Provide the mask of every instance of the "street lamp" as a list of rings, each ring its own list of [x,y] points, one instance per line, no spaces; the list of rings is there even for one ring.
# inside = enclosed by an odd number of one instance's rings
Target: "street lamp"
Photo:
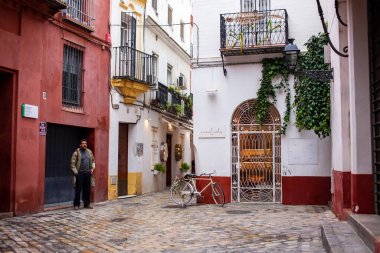
[[[285,62],[291,72],[293,72],[296,68],[298,57],[300,51],[297,46],[293,44],[294,40],[293,38],[289,38],[288,40],[288,44],[285,47],[283,51]]]
[[[302,76],[306,76],[319,81],[329,81],[333,79],[333,71],[332,69],[328,70],[308,70],[296,71],[298,56],[300,52],[298,48],[294,43],[293,45],[294,39],[290,38],[289,37],[288,42],[283,51],[284,57],[285,62],[290,72],[296,74],[294,75]]]

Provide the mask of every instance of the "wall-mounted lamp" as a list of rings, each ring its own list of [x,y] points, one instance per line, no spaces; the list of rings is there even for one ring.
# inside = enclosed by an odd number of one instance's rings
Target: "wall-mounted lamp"
[[[298,58],[300,51],[297,46],[294,43],[293,45],[294,39],[289,38],[288,43],[285,47],[283,51],[284,57],[285,62],[290,72],[296,74],[294,75],[302,76],[306,76],[319,81],[329,81],[333,79],[333,69],[327,70],[306,70],[298,71],[300,70],[296,71]]]

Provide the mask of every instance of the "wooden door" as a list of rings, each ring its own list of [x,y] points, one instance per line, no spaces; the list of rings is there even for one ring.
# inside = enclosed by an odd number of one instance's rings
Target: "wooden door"
[[[168,148],[168,157],[166,163],[166,186],[171,186],[172,178],[172,135],[168,134],[166,136],[166,141]]]
[[[123,123],[119,123],[119,135],[118,156],[118,196],[123,196],[128,195],[128,124]]]

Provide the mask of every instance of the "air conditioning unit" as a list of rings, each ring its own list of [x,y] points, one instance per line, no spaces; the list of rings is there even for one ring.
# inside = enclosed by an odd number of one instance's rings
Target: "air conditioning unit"
[[[179,76],[178,81],[178,86],[179,88],[184,90],[185,88],[186,90],[186,78],[183,76]]]

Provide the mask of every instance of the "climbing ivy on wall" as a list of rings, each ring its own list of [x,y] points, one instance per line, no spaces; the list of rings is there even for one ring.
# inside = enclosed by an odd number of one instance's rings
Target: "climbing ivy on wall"
[[[297,77],[295,83],[295,97],[294,106],[296,109],[296,125],[299,130],[312,130],[320,137],[324,138],[330,135],[331,130],[330,127],[330,82],[317,81],[303,75]],[[329,66],[324,63],[324,47],[327,43],[327,39],[324,34],[320,34],[317,36],[312,36],[306,43],[307,50],[299,59],[298,67],[302,70],[327,70]]]
[[[256,116],[259,123],[263,123],[267,115],[269,107],[271,106],[271,101],[276,102],[276,90],[281,89],[285,90],[286,96],[286,103],[287,109],[283,120],[282,133],[285,134],[286,128],[290,120],[291,103],[290,100],[290,90],[288,80],[289,71],[282,58],[270,58],[266,59],[263,59],[262,66],[263,64],[261,84],[259,89],[257,93],[257,100],[255,106]],[[281,78],[279,83],[274,85],[272,80],[277,77]]]
[[[257,113],[257,119],[261,124],[264,120],[272,101],[276,103],[276,90],[284,89],[286,96],[286,111],[284,117],[281,133],[285,134],[287,126],[290,121],[290,111],[294,107],[296,116],[295,122],[296,126],[299,130],[313,130],[319,137],[323,138],[330,135],[330,87],[329,82],[317,81],[310,78],[304,75],[296,75],[294,88],[295,92],[294,104],[291,103],[290,90],[288,82],[288,78],[289,72],[282,58],[263,59],[263,66],[261,84],[257,94],[257,100],[255,109]],[[316,36],[312,36],[306,43],[307,51],[299,56],[297,71],[310,70],[327,70],[328,66],[324,62],[323,46],[327,44],[327,38],[323,33]],[[274,85],[272,80],[278,77],[282,78],[279,84]]]

